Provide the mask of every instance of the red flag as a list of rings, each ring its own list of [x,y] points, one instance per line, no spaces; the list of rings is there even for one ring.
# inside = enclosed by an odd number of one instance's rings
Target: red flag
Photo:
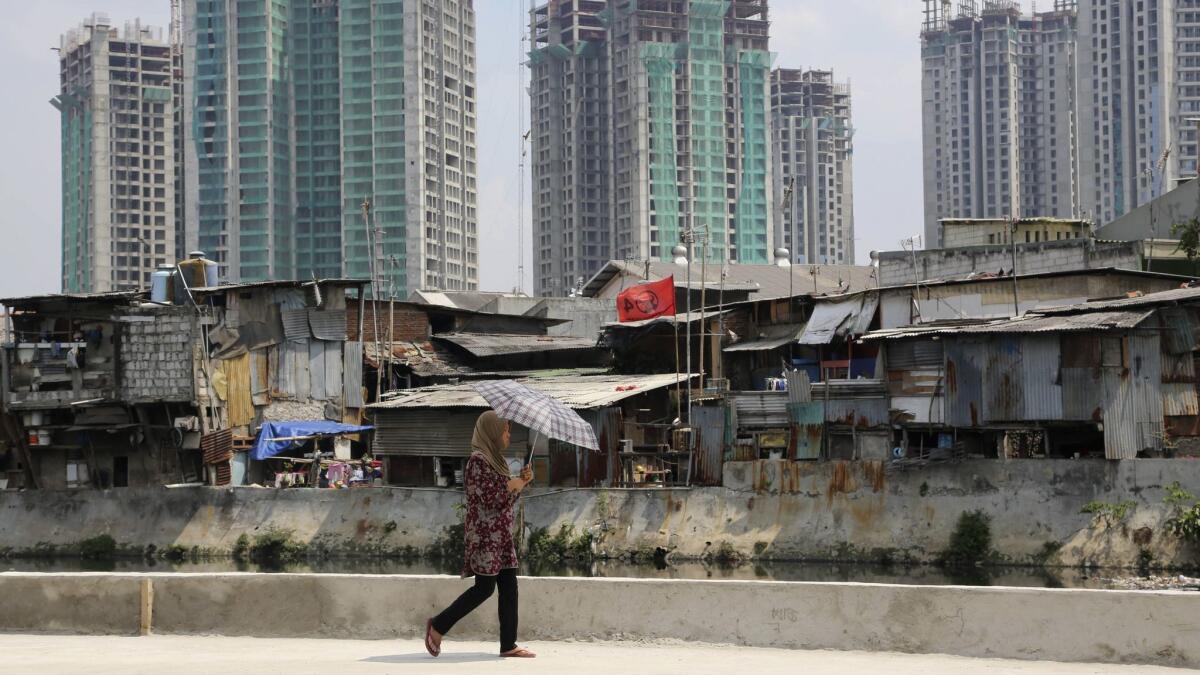
[[[634,286],[620,293],[617,299],[619,322],[640,321],[666,315],[674,315],[676,311],[675,298],[675,288],[673,276],[658,281],[645,283]]]

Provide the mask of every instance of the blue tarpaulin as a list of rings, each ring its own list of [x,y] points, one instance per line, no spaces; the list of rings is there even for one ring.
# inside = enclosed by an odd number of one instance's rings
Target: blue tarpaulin
[[[285,422],[270,422],[263,424],[256,440],[252,453],[253,460],[262,460],[272,457],[292,448],[304,444],[310,437],[329,436],[358,433],[372,430],[373,426],[357,426],[324,421],[287,421]],[[301,440],[275,440],[277,439],[303,439]]]

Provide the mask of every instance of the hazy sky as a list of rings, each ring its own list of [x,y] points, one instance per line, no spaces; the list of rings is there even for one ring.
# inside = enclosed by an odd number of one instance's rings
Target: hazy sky
[[[920,4],[909,0],[771,0],[772,44],[777,66],[832,68],[838,80],[851,80],[855,139],[855,202],[858,263],[866,263],[870,249],[897,249],[899,240],[922,230],[919,28]],[[118,26],[133,18],[166,28],[169,16],[168,0],[38,0],[34,2],[10,2],[0,29],[0,82],[6,95],[0,117],[0,296],[59,291],[61,203],[60,196],[59,116],[47,101],[57,93],[57,47],[59,35],[93,12],[105,12]],[[529,108],[518,83],[524,17],[519,7],[529,0],[475,0],[478,22],[479,171],[482,286],[485,290],[510,290],[517,284],[519,105]],[[533,268],[527,253],[526,270]]]

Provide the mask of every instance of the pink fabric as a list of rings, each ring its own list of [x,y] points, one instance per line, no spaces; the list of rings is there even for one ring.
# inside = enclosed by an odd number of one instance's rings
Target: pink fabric
[[[517,558],[512,534],[514,519],[512,510],[518,496],[507,489],[507,479],[490,467],[482,453],[475,451],[469,458],[464,477],[467,509],[464,525],[465,536],[464,577],[475,575],[492,576],[498,574],[501,569],[517,568]]]

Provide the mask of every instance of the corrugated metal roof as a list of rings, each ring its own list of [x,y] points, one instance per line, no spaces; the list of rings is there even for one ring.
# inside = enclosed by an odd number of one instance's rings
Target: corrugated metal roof
[[[1091,302],[1054,308],[1038,308],[1038,313],[1048,315],[1069,314],[1073,313],[1137,308],[1181,302],[1200,302],[1200,287],[1176,289],[1147,294],[1135,297]]]
[[[440,340],[457,346],[477,357],[484,357],[541,352],[568,351],[593,349],[597,347],[595,338],[586,338],[562,336],[493,334],[458,333],[433,336],[435,340]]]
[[[0,299],[0,304],[9,307],[16,305],[34,304],[44,302],[62,301],[69,302],[102,302],[118,304],[125,303],[146,295],[145,293],[136,291],[122,291],[118,292],[61,294],[52,294],[28,296]]]
[[[831,343],[835,337],[843,337],[865,333],[873,320],[879,301],[878,295],[873,293],[863,293],[846,300],[835,302],[818,302],[814,308],[804,332],[799,339],[799,344],[812,345],[823,345]]]
[[[636,321],[624,322],[612,322],[605,324],[605,327],[624,328],[639,328],[653,324],[663,323],[664,324],[682,324],[693,323],[705,319],[714,318],[728,313],[728,310],[724,312],[716,311],[711,311],[701,312],[697,310],[690,313],[692,314],[683,313],[672,316],[667,315],[654,318]]]
[[[364,279],[341,278],[337,279],[322,279],[314,281],[281,280],[234,284],[228,284],[209,287],[196,287],[188,289],[193,293],[209,294],[244,290],[270,288],[307,288],[315,285],[345,287],[367,286],[371,284],[370,280]]]
[[[876,286],[874,267],[845,265],[795,265],[783,268],[772,264],[729,264],[724,266],[726,273],[724,284],[727,290],[755,290],[753,297],[758,300],[796,295],[817,295],[865,290]],[[687,268],[670,261],[653,261],[649,263],[649,275],[645,263],[639,262],[610,261],[583,288],[584,297],[594,297],[620,274],[652,281],[674,276],[676,288],[688,288]],[[691,287],[698,288],[705,284],[709,290],[720,288],[722,281],[722,264],[714,263],[703,266],[697,261],[691,265]]]
[[[667,374],[662,375],[618,376],[613,375],[551,378],[523,378],[518,381],[534,389],[540,391],[574,409],[591,409],[609,406],[627,398],[674,385],[687,380],[685,375]],[[367,406],[371,409],[435,408],[487,408],[488,404],[469,383],[401,391],[391,400]]]
[[[724,348],[723,351],[727,353],[759,351],[766,351],[778,348],[795,341],[803,333],[805,325],[792,325],[768,326],[762,329],[762,334],[758,339],[746,340]]]
[[[283,309],[281,312],[281,319],[284,329],[285,338],[292,341],[302,341],[307,340],[310,336],[310,330],[307,309]]]
[[[1076,315],[1063,315],[1045,316],[1030,313],[1017,318],[974,322],[956,322],[947,324],[923,325],[875,331],[863,337],[864,340],[878,340],[899,339],[943,335],[1014,333],[1068,332],[1134,328],[1151,316],[1153,310],[1132,311],[1099,311]]]

